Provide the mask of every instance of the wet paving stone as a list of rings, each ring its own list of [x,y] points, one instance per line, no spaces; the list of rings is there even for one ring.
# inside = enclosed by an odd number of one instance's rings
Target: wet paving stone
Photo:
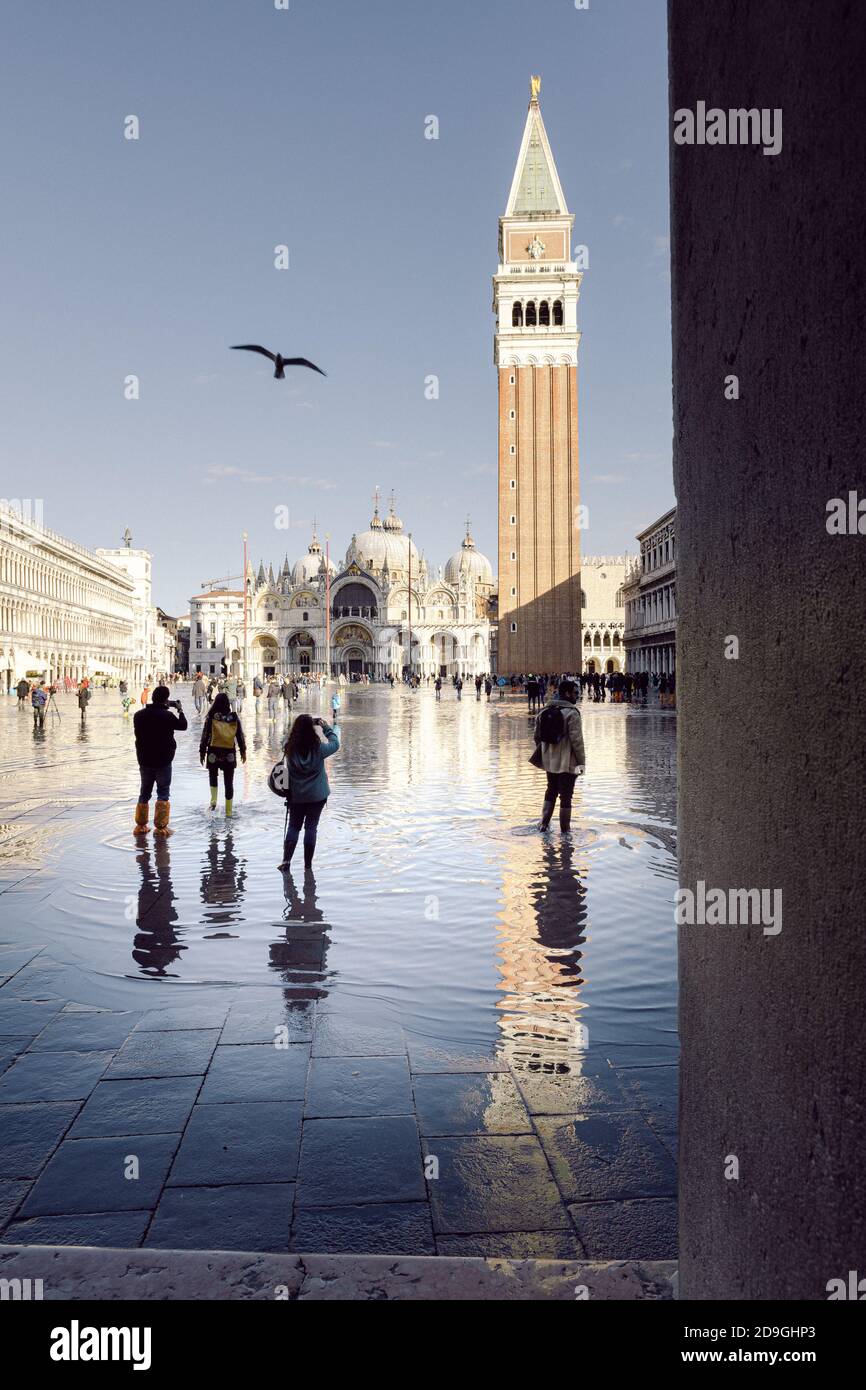
[[[517,1083],[529,1110],[532,1115],[551,1115],[634,1110],[634,1100],[629,1101],[616,1075],[608,1066],[605,1073],[597,1075],[573,1074],[517,1074]]]
[[[408,1064],[405,1057],[340,1058],[318,1057],[312,1060],[309,1075],[305,1117],[345,1117],[387,1115],[412,1115],[414,1106]]]
[[[76,1120],[70,1132],[69,1138],[106,1137],[152,1133],[182,1133],[201,1086],[200,1076],[141,1079],[102,1080],[98,1083]]]
[[[219,1029],[134,1032],[122,1046],[109,1070],[108,1078],[120,1078],[202,1075],[207,1069],[219,1037]]]
[[[0,1230],[8,1223],[31,1186],[28,1181],[1,1179],[0,1184]]]
[[[586,1203],[570,1206],[569,1210],[581,1241],[589,1259],[628,1259],[665,1260],[677,1258],[677,1204],[675,1200],[648,1199],[637,1201]]]
[[[6,1105],[0,1116],[0,1177],[22,1179],[35,1177],[62,1139],[75,1117],[79,1107],[77,1102],[46,1102]]]
[[[0,1078],[0,1105],[29,1101],[83,1100],[88,1096],[111,1061],[113,1052],[32,1053],[28,1052],[19,1057]]]
[[[291,1044],[311,1041],[313,1036],[314,1012],[312,1005],[305,1003],[287,1009],[282,1002],[273,1001],[259,1004],[239,1004],[230,1008],[220,1040],[221,1045],[230,1044],[273,1044],[278,1032]]]
[[[169,1179],[171,1186],[220,1186],[250,1183],[282,1183],[291,1181],[296,1177],[303,1105],[299,1102],[264,1102],[194,1106]]]
[[[424,1139],[424,1152],[438,1159],[439,1176],[428,1183],[435,1230],[437,1234],[503,1232],[573,1229],[538,1139],[528,1136],[461,1136]]]
[[[6,1071],[12,1064],[29,1046],[31,1038],[22,1039],[2,1038],[0,1042],[0,1074]]]
[[[152,1210],[133,1210],[135,1211],[89,1213],[35,1217],[10,1223],[4,1235],[4,1243],[63,1245],[68,1246],[89,1246],[126,1249],[139,1246],[152,1216]]]
[[[298,1176],[297,1207],[337,1206],[367,1202],[416,1201],[426,1199],[418,1131],[414,1116],[385,1116],[373,1118],[309,1119],[304,1125]]]
[[[290,1183],[260,1183],[214,1187],[171,1187],[164,1191],[145,1241],[145,1246],[169,1249],[196,1249],[262,1251],[287,1251],[293,1206],[294,1185]]]
[[[646,1196],[674,1196],[676,1191],[675,1164],[641,1114],[633,1113],[593,1115],[566,1120],[555,1117],[539,1117],[536,1121],[537,1130],[560,1187],[567,1201],[618,1199]]]
[[[61,1011],[62,1001],[40,1002],[24,1001],[7,995],[8,985],[3,990],[0,999],[0,1037],[27,1038],[32,1040]]]
[[[406,1055],[406,1044],[402,1029],[397,1025],[355,1021],[350,1017],[338,1014],[320,1013],[317,1019],[313,1038],[312,1057],[343,1056],[369,1056]]]
[[[155,1206],[180,1140],[180,1134],[158,1134],[64,1141],[31,1191],[21,1211],[21,1217],[41,1215],[114,1211],[150,1208]],[[132,1179],[125,1177],[131,1155],[138,1159],[139,1177]]]
[[[498,1232],[494,1234],[456,1235],[437,1235],[436,1240],[436,1253],[441,1256],[464,1258],[533,1259],[584,1259],[584,1251],[579,1237],[572,1231],[556,1230],[535,1232]]]
[[[408,1046],[410,1068],[413,1073],[424,1073],[505,1072],[509,1070],[505,1062],[477,1049],[417,1043],[409,1039]]]
[[[676,1116],[678,1107],[678,1067],[673,1065],[617,1068],[617,1074],[625,1092],[631,1100],[630,1108],[659,1110],[670,1116]]]
[[[31,1051],[66,1051],[113,1050],[119,1048],[133,1029],[141,1014],[130,1012],[74,1011],[61,1013],[50,1022],[31,1045]]]
[[[303,1100],[310,1052],[308,1044],[294,1044],[279,1048],[271,1044],[234,1044],[216,1047],[198,1103],[227,1103],[249,1101],[278,1101]]]
[[[508,1073],[464,1074],[418,1074],[414,1077],[414,1093],[420,1131],[424,1135],[492,1134],[514,1134],[531,1132],[532,1126],[524,1103],[512,1077]]]
[[[414,1255],[432,1255],[436,1253],[429,1205],[425,1202],[402,1202],[398,1203],[376,1203],[326,1208],[298,1208],[293,1226],[290,1249],[297,1252]]]
[[[202,1005],[197,1004],[148,1010],[139,1018],[134,1031],[177,1031],[190,1029],[195,1030],[222,1028],[229,1010],[229,1004]]]

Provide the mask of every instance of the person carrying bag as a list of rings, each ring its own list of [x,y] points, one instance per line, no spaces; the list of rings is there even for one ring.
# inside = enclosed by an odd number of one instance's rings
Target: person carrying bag
[[[283,760],[274,766],[268,780],[269,789],[286,800],[287,810],[283,857],[278,869],[288,871],[302,828],[304,832],[304,870],[310,872],[316,847],[318,823],[331,791],[324,762],[340,748],[339,730],[329,725],[322,719],[300,713],[295,719],[285,746]]]

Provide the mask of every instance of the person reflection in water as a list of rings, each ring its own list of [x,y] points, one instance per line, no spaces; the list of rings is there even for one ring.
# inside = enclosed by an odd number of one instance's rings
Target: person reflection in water
[[[324,761],[340,748],[339,730],[329,725],[322,719],[300,714],[295,719],[284,749],[284,757],[288,767],[290,783],[289,821],[285,837],[283,857],[278,869],[288,872],[302,827],[304,831],[304,868],[311,873],[317,838],[318,823],[330,793],[330,787]]]
[[[205,915],[206,925],[222,928],[234,923],[241,923],[243,919],[241,908],[244,894],[246,875],[246,860],[238,858],[235,852],[232,832],[227,832],[221,847],[219,834],[213,831],[201,875],[201,900],[210,910]]]
[[[153,977],[177,975],[168,968],[187,947],[181,943],[175,930],[178,915],[175,905],[176,897],[171,879],[169,846],[166,839],[157,839],[152,850],[144,843],[136,856],[141,878],[135,916],[137,931],[134,937],[132,955],[142,974]]]

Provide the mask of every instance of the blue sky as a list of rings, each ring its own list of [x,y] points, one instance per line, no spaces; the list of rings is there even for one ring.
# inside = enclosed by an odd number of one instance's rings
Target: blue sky
[[[314,514],[338,556],[370,519],[372,488],[396,489],[398,512],[433,565],[458,548],[467,512],[479,547],[495,560],[497,415],[491,302],[498,229],[518,152],[533,71],[542,74],[541,109],[574,222],[574,241],[590,247],[580,304],[579,402],[582,499],[589,507],[588,553],[635,550],[634,534],[672,504],[666,37],[664,0],[595,0],[582,12],[569,0],[446,0],[292,1],[287,13],[266,0],[99,0],[74,6],[56,2],[6,8],[0,64],[4,213],[0,235],[5,330],[0,345],[0,496],[43,498],[45,524],[88,546],[116,544],[125,525],[154,556],[154,601],[178,614],[204,579],[239,572],[244,528],[255,565],[304,552]],[[278,384],[265,359],[228,351],[228,344],[251,341],[314,359],[329,376],[297,371]],[[290,269],[274,270],[275,245],[289,245]],[[124,377],[140,378],[140,400],[124,400]],[[122,138],[128,114],[140,118],[140,140]],[[440,399],[424,399],[426,375],[440,377]],[[424,139],[425,116],[439,117],[439,140]],[[289,506],[290,530],[275,529],[275,507]]]

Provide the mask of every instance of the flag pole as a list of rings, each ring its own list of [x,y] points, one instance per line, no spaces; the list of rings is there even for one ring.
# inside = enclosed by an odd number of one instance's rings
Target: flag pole
[[[326,639],[325,672],[326,681],[330,679],[331,669],[330,651],[331,647],[331,617],[330,582],[329,534],[326,534],[326,567],[325,586],[326,608]]]

